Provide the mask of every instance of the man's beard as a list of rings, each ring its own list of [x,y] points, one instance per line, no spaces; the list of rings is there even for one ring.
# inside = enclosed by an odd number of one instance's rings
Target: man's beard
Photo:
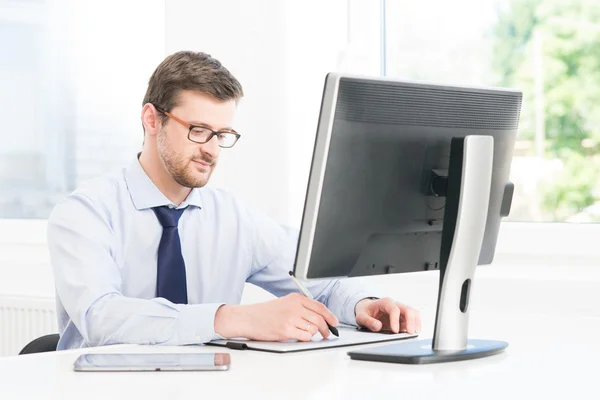
[[[185,159],[182,155],[174,153],[168,142],[167,133],[164,129],[159,132],[157,143],[159,156],[163,161],[169,173],[172,177],[179,185],[190,188],[198,188],[206,185],[210,177],[215,160],[202,154],[194,158],[195,160],[202,161],[210,165],[206,168],[209,172],[203,177],[198,177],[193,175],[192,171],[195,167],[189,165],[194,162],[190,159]]]

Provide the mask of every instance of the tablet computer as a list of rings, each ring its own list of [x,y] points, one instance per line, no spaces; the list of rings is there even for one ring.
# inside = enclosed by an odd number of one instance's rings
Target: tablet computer
[[[131,354],[83,354],[78,357],[74,364],[74,371],[223,371],[229,369],[231,360],[229,353],[153,353],[151,354],[137,353]]]

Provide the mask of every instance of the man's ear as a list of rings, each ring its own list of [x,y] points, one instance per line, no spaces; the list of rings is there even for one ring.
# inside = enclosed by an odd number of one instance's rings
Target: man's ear
[[[158,134],[161,126],[161,120],[158,112],[152,104],[148,103],[143,106],[141,115],[142,121],[146,134],[150,136],[154,136]]]

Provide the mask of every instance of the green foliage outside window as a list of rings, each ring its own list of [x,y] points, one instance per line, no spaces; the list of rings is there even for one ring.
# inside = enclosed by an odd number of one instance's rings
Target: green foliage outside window
[[[524,105],[521,116],[519,140],[535,142],[543,136],[541,157],[561,159],[563,166],[562,170],[550,183],[541,185],[541,208],[554,221],[564,221],[574,214],[600,201],[600,0],[514,0],[504,9],[500,10],[497,23],[492,31],[493,41],[493,68],[499,79],[498,85],[519,88],[524,92]],[[599,215],[589,215],[588,221],[600,221]],[[531,146],[532,155],[536,155],[535,146]]]

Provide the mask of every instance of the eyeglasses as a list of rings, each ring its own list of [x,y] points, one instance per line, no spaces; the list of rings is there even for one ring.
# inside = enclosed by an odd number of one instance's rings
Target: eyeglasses
[[[215,135],[217,138],[219,147],[224,148],[230,148],[234,146],[240,137],[241,135],[234,130],[228,131],[215,131],[207,127],[194,125],[187,123],[155,105],[155,108],[161,113],[172,119],[188,129],[188,139],[193,142],[200,144],[208,143]]]

